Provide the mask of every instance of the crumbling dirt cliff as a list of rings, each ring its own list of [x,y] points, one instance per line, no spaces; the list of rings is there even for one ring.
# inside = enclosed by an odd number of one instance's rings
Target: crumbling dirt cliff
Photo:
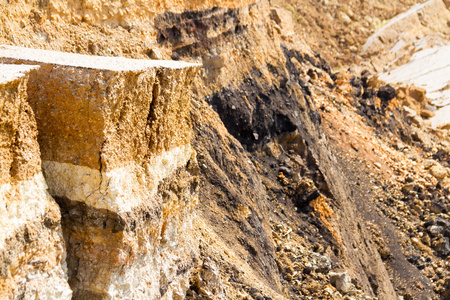
[[[336,33],[348,26],[357,28],[363,17],[354,15],[347,5],[305,2],[303,7],[267,1],[153,2],[65,2],[51,1],[1,3],[0,62],[29,72],[21,78],[18,100],[1,100],[25,107],[11,115],[6,104],[0,108],[3,153],[26,153],[29,164],[20,174],[44,174],[38,191],[27,194],[45,210],[26,220],[16,232],[8,227],[9,243],[22,245],[17,254],[2,244],[1,297],[16,299],[68,299],[386,299],[448,299],[450,287],[448,259],[450,253],[448,131],[430,129],[405,111],[406,98],[423,112],[425,95],[410,87],[390,87],[373,76],[374,67],[359,74],[330,68],[364,59],[353,56],[376,27],[365,17],[369,29],[347,34],[345,41],[329,39],[334,16],[338,16]],[[388,18],[412,4],[406,1],[398,3],[366,4],[377,6],[377,18]],[[59,256],[38,254],[28,231],[29,224],[36,224],[39,244],[58,249]],[[10,188],[12,163],[2,158],[1,180]],[[315,25],[305,26],[314,16],[322,30],[314,44],[310,35]],[[320,47],[351,46],[355,46],[334,57]],[[16,197],[1,194],[0,205],[13,201],[22,210],[28,207]],[[31,267],[56,268],[52,276],[35,273]],[[2,213],[2,224],[13,222],[14,214]],[[28,143],[16,142],[22,135],[26,126]],[[302,7],[314,12],[300,19]],[[50,286],[58,286],[58,294],[48,292]],[[13,260],[24,255],[30,258],[17,263]]]

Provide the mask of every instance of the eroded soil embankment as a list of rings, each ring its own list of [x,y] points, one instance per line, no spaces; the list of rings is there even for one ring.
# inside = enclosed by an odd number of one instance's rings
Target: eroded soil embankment
[[[408,134],[411,122],[403,118],[401,107],[386,110],[378,87],[367,93],[356,92],[356,80],[332,73],[326,62],[316,55],[295,35],[286,11],[262,1],[254,4],[181,13],[167,12],[152,17],[146,28],[135,26],[112,26],[108,23],[93,25],[86,19],[67,23],[62,19],[48,17],[44,7],[30,14],[29,21],[21,25],[18,19],[6,19],[16,31],[4,29],[2,37],[9,43],[103,55],[122,55],[143,58],[148,56],[203,61],[203,68],[194,80],[193,109],[191,113],[194,131],[193,146],[197,152],[199,169],[193,161],[186,166],[190,173],[200,177],[199,205],[189,211],[198,213],[192,228],[182,228],[199,240],[200,257],[186,267],[194,271],[181,296],[196,298],[208,295],[229,298],[293,298],[301,296],[343,298],[350,293],[361,299],[371,296],[392,300],[398,296],[429,299],[445,294],[445,271],[435,280],[422,272],[411,254],[418,255],[416,241],[399,242],[396,237],[409,234],[400,227],[401,219],[382,216],[392,207],[389,200],[377,202],[377,193],[367,193],[373,183],[368,175],[388,160],[389,156],[375,156],[379,161],[361,159],[361,164],[351,164],[348,155],[356,151],[359,157],[374,159],[374,154],[365,156],[388,136],[396,135],[412,149],[420,134]],[[71,217],[69,209],[64,209],[63,218],[74,226],[87,229],[96,216],[76,206]],[[172,193],[190,192],[173,182],[164,182],[160,187],[167,213],[172,212]],[[159,273],[154,292],[161,296],[166,295],[170,282]],[[440,264],[443,260],[434,254],[446,238],[435,236],[436,247],[431,250],[430,261]],[[338,276],[348,283],[346,289],[332,281],[333,272],[344,272]],[[349,139],[344,133],[350,130],[352,139],[359,142],[342,147]],[[78,265],[76,271],[85,282],[88,276],[83,277],[84,265]],[[393,185],[391,195],[402,189],[402,185]],[[394,199],[397,206],[406,209],[399,197]],[[405,131],[391,131],[398,123]],[[396,123],[389,118],[390,113],[397,113]],[[364,132],[366,139],[358,140],[358,132]],[[408,224],[425,220],[408,219]],[[424,270],[432,265],[425,259]],[[383,246],[383,239],[391,242]],[[433,287],[429,278],[436,282]]]

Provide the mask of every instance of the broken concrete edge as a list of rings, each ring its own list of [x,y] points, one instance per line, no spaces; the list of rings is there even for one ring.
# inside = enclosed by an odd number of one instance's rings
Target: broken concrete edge
[[[200,67],[201,63],[192,63],[179,61],[163,60],[143,60],[117,57],[94,56],[72,53],[68,53],[49,50],[36,49],[14,46],[4,45],[0,45],[0,57],[14,59],[24,61],[35,62],[41,64],[46,64],[67,66],[80,68],[101,70],[118,71],[140,71],[152,68],[180,69],[190,67]],[[37,59],[30,59],[33,57]]]
[[[150,158],[143,166],[139,165],[134,162],[130,162],[125,166],[117,168],[104,172],[100,170],[72,164],[53,161],[43,161],[42,163],[50,194],[59,197],[63,197],[73,201],[83,202],[92,207],[98,209],[104,209],[121,214],[129,212],[156,196],[158,184],[164,179],[169,177],[179,168],[184,167],[195,154],[189,143],[182,146],[171,149],[159,155]]]
[[[40,68],[39,67],[38,65],[26,65],[4,64],[0,64],[0,85],[3,85],[22,77],[26,76],[30,71]]]
[[[444,126],[448,123],[448,114],[450,110],[450,87],[448,79],[448,75],[450,71],[450,45],[427,49],[420,51],[414,54],[409,63],[400,66],[389,72],[383,73],[379,76],[380,80],[390,83],[413,85],[424,88],[427,92],[427,97],[432,100],[432,104],[439,108],[435,111],[436,115],[430,119],[431,127],[435,129]]]
[[[379,75],[379,79],[386,82],[413,84],[417,86],[421,86],[427,90],[427,95],[429,98],[432,93],[442,92],[442,88],[445,88],[448,83],[448,71],[450,68],[450,45],[427,49],[417,52],[413,55],[409,62],[388,72],[383,73]],[[435,95],[433,100],[439,100],[438,94]]]
[[[442,5],[445,9],[446,5],[442,0],[430,0],[423,3],[420,3],[415,5],[407,11],[396,16],[390,20],[374,34],[368,38],[362,49],[362,54],[367,53],[376,41],[382,38],[387,31],[392,29],[398,31],[401,35],[403,27],[397,24],[405,24],[405,27],[408,23],[412,22],[420,24],[419,14],[426,13],[426,9],[433,9],[433,7],[437,5]],[[393,29],[394,26],[398,27],[397,29]]]

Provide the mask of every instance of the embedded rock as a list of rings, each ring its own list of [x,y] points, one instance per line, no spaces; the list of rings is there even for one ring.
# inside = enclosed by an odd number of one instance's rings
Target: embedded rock
[[[0,50],[0,62],[39,64],[41,68],[31,73],[28,88],[28,100],[36,116],[44,173],[51,194],[56,198],[62,209],[64,235],[68,252],[69,280],[76,299],[99,297],[130,297],[134,299],[180,298],[188,287],[188,279],[197,244],[192,233],[188,230],[194,216],[193,209],[196,202],[197,182],[185,166],[195,167],[195,154],[190,145],[191,134],[189,85],[198,69],[197,65],[179,62],[138,60],[87,56],[57,52],[14,47],[2,46]]]
[[[46,191],[47,187],[41,169],[40,153],[37,138],[36,124],[32,110],[26,101],[26,92],[29,73],[37,70],[39,66],[13,65],[4,65],[0,66],[0,229],[0,299],[70,299],[72,293],[67,282],[65,259],[66,255],[60,222],[60,211],[55,201]]]
[[[330,272],[330,283],[334,285],[340,292],[345,293],[349,292],[351,288],[351,278],[346,272],[340,273],[336,273],[332,272],[331,274]]]

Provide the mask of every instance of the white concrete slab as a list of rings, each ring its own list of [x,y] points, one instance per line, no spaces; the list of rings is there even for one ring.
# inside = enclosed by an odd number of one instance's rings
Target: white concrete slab
[[[34,69],[40,68],[38,67],[40,66],[28,65],[20,65],[4,64],[0,64],[0,84],[3,84],[9,82],[26,75],[29,72]]]
[[[36,49],[5,45],[0,45],[0,58],[6,58],[47,64],[60,65],[75,67],[101,70],[122,71],[137,71],[152,68],[161,68],[178,69],[195,66],[200,66],[200,64],[183,62],[181,61],[157,60],[144,60],[132,59],[121,57],[112,57],[94,56],[46,50]]]
[[[440,125],[450,123],[450,44],[445,46],[432,48],[420,51],[414,54],[409,63],[401,66],[389,72],[381,74],[379,78],[384,81],[390,83],[403,83],[423,87],[427,92],[427,97],[432,99],[434,105],[440,108],[436,111],[436,116],[431,119],[432,127],[436,128]]]

